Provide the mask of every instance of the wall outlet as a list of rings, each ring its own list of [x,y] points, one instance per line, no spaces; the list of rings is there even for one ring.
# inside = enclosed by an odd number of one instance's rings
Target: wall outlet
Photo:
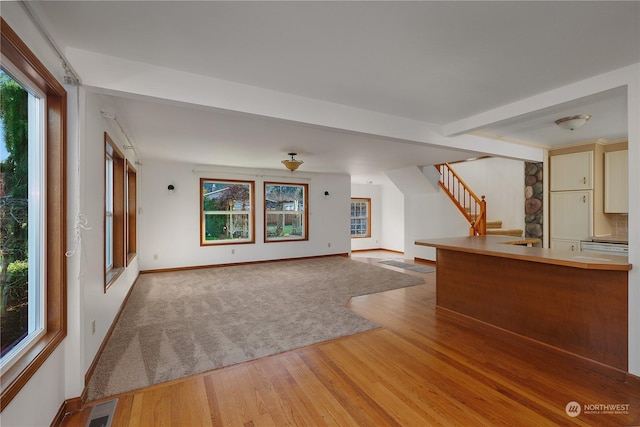
[[[158,260],[159,256],[157,253],[155,254],[153,254],[153,258],[154,260]]]
[[[96,323],[95,318],[93,321],[92,319],[91,325],[92,335],[95,334],[96,328]]]
[[[329,241],[328,246],[329,247],[331,247],[331,243]]]
[[[235,254],[235,249],[231,249],[231,254]]]

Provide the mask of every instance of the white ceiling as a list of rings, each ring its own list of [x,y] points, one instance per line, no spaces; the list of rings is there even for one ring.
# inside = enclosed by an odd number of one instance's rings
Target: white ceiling
[[[437,128],[516,101],[640,61],[640,2],[521,2],[515,1],[473,2],[327,2],[101,1],[35,2],[34,10],[62,49],[72,47],[294,95],[307,97],[430,123]],[[348,173],[366,179],[383,170],[468,157],[474,153],[450,152],[418,144],[222,110],[112,94],[105,102],[114,106],[144,157],[172,158],[188,162],[273,168],[274,158],[282,159],[292,148],[299,152],[307,171]],[[564,145],[580,141],[626,137],[626,91],[614,90],[482,128],[484,133],[546,146]],[[572,134],[552,124],[560,116],[591,113],[592,121]]]

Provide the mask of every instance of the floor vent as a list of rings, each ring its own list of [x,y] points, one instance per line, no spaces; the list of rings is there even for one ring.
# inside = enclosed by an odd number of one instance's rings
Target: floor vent
[[[111,426],[116,407],[117,405],[118,399],[115,399],[96,405],[93,407],[88,421],[85,427],[109,427]]]

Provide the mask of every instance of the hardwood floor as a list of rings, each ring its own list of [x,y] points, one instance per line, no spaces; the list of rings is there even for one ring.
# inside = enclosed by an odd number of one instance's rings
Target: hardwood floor
[[[183,379],[116,396],[119,400],[112,426],[316,426],[407,426],[444,425],[483,426],[504,425],[515,426],[576,425],[619,426],[640,424],[640,385],[604,376],[590,363],[499,331],[487,332],[483,326],[447,312],[435,309],[435,273],[421,274],[425,281],[424,285],[353,298],[348,305],[349,309],[379,324],[381,328]],[[82,411],[66,417],[63,426],[86,426],[93,402]],[[568,416],[564,408],[573,400],[581,405],[582,413],[574,418]],[[384,254],[355,253],[353,258],[366,262],[377,262]],[[622,414],[585,413],[605,410],[601,405],[617,405]]]

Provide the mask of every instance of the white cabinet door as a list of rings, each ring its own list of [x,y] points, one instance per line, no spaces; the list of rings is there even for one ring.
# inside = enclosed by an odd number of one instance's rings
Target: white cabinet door
[[[593,151],[550,156],[550,181],[551,191],[582,190],[589,189],[593,189]]]
[[[593,205],[592,190],[586,191],[572,191],[552,192],[550,195],[550,239],[582,240],[589,239],[593,233],[593,223],[592,219]]]
[[[628,213],[628,150],[622,150],[620,151],[606,152],[604,156],[605,162],[605,177],[604,181],[605,213]]]
[[[549,242],[551,243],[550,248],[557,250],[566,250],[570,251],[579,252],[580,250],[580,242],[576,240],[553,239]]]

